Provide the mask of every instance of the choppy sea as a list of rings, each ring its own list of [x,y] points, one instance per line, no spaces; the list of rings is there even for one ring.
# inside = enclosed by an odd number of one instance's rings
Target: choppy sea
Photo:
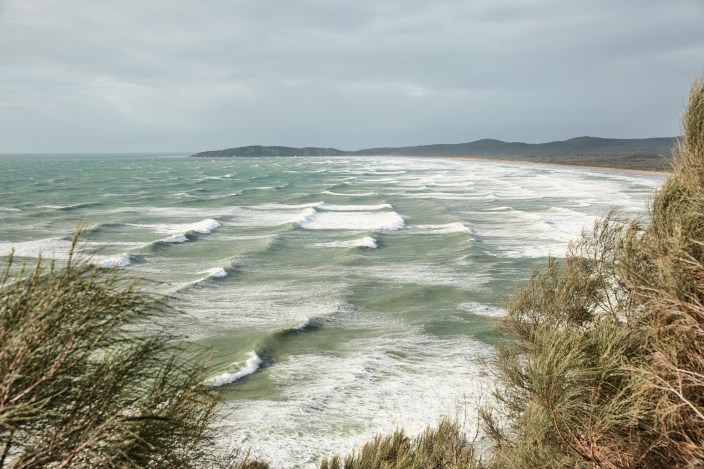
[[[502,302],[549,255],[562,257],[569,241],[614,206],[629,215],[645,215],[647,202],[664,178],[658,176],[564,167],[462,160],[399,157],[241,158],[204,159],[161,155],[0,155],[0,253],[30,259],[40,255],[65,259],[75,227],[86,224],[80,248],[100,267],[124,269],[128,275],[147,279],[146,288],[168,296],[171,305],[186,314],[174,315],[173,329],[186,339],[209,347],[216,353],[209,383],[221,387],[226,399],[221,411],[219,451],[232,447],[248,448],[277,467],[313,467],[324,456],[353,449],[375,434],[405,427],[411,434],[447,415],[473,421],[478,397],[492,386],[480,360],[492,354],[496,319],[503,315]]]

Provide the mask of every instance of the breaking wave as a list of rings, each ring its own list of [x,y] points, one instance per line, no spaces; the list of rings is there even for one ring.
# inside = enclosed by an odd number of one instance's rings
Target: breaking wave
[[[445,234],[458,233],[475,234],[472,229],[460,223],[451,223],[447,224],[436,224],[416,225],[414,228],[421,230],[427,233],[434,234]]]
[[[328,211],[320,212],[312,208],[312,212],[308,213],[304,220],[297,221],[296,224],[300,228],[312,230],[364,230],[368,231],[379,230],[399,230],[405,228],[405,221],[399,214],[393,211],[389,212],[376,212],[354,211],[347,212],[339,211]]]
[[[312,245],[316,247],[353,248],[360,248],[375,249],[378,247],[376,239],[369,236],[361,238],[352,240],[344,241],[338,241],[323,243],[319,243]]]
[[[130,254],[124,253],[119,255],[106,257],[101,259],[95,259],[93,264],[102,269],[106,269],[123,268],[131,265],[132,261]]]
[[[392,209],[393,207],[387,203],[383,204],[367,205],[335,205],[323,203],[317,206],[319,209],[327,211],[373,211],[387,209]]]
[[[255,351],[249,352],[249,357],[245,362],[236,364],[238,367],[236,371],[232,372],[226,372],[213,377],[205,381],[205,383],[214,387],[218,387],[224,385],[233,383],[248,375],[255,373],[259,368],[262,363],[262,360]]]

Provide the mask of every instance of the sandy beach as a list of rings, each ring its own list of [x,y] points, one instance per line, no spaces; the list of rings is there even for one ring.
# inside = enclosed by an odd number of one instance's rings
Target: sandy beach
[[[563,163],[553,163],[535,162],[523,160],[490,158],[486,158],[471,156],[448,156],[443,158],[458,160],[479,161],[485,161],[509,164],[517,164],[531,166],[561,168],[578,168],[593,171],[599,171],[609,173],[638,174],[641,175],[652,175],[667,176],[670,172],[620,168],[599,166],[579,165]]]

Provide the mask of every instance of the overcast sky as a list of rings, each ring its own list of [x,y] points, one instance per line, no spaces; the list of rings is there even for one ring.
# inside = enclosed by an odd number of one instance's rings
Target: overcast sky
[[[679,118],[693,79],[704,72],[704,0],[306,0],[0,0],[0,152],[197,151],[246,145],[329,146],[343,149],[473,141],[482,138],[535,142],[559,140],[583,135],[628,138],[678,135]]]

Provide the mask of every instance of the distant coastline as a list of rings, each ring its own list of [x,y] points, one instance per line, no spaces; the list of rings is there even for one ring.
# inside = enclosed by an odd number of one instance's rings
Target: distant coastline
[[[466,143],[374,148],[351,151],[340,150],[335,148],[307,147],[300,148],[280,146],[249,146],[202,152],[192,155],[194,157],[259,157],[334,156],[411,156],[468,158],[482,160],[515,161],[538,163],[662,172],[670,169],[672,154],[679,137],[635,139],[619,139],[588,137],[576,137],[568,140],[534,144],[486,139]]]
[[[587,163],[583,164],[576,162],[560,163],[562,162],[544,162],[535,160],[521,159],[511,159],[489,158],[466,156],[459,156],[457,157],[447,157],[448,159],[470,161],[489,161],[497,163],[529,165],[550,168],[568,168],[579,169],[609,173],[636,174],[644,175],[665,176],[670,172],[671,159],[666,160],[667,164],[661,169],[648,169],[633,167],[625,167],[613,165],[608,166],[604,165],[598,166]],[[618,163],[619,159],[617,157],[614,163]]]

